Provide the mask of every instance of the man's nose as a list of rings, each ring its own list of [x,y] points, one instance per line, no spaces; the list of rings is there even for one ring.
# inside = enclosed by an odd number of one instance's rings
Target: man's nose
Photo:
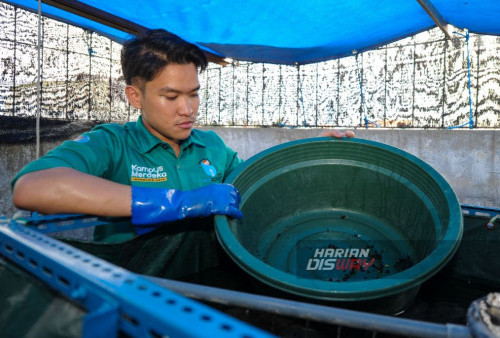
[[[189,116],[193,114],[193,108],[191,103],[189,99],[187,98],[181,100],[179,110],[181,115],[185,115]]]

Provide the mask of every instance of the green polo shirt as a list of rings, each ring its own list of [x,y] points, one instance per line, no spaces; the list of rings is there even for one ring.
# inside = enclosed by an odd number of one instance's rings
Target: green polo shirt
[[[30,172],[57,167],[67,167],[123,184],[148,187],[171,188],[182,190],[191,190],[213,183],[220,183],[226,178],[229,172],[242,162],[237,153],[230,149],[216,133],[209,131],[193,130],[189,138],[182,142],[178,158],[169,144],[162,141],[150,133],[145,127],[141,116],[137,122],[129,122],[123,125],[115,124],[102,124],[73,140],[66,141],[39,159],[29,164],[20,171],[12,181],[12,186],[20,176]],[[94,235],[96,240],[110,242],[131,238],[135,235],[132,226],[123,226],[97,227]]]

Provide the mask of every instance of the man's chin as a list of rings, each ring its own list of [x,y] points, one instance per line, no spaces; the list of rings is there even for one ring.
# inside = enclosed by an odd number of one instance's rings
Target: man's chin
[[[190,134],[191,136],[192,129],[193,128],[186,130],[185,130],[179,133],[178,134],[176,138],[177,139],[182,142],[189,138]]]

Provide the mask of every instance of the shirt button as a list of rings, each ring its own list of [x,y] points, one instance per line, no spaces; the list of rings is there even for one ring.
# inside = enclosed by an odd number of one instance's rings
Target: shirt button
[[[180,170],[181,168],[181,166],[179,165],[177,165],[177,169]]]
[[[167,149],[169,147],[166,145],[161,146],[165,149]]]

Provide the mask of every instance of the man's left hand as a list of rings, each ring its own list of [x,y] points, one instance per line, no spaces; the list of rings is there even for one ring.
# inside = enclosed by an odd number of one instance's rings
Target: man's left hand
[[[329,129],[331,130],[326,130],[322,132],[321,132],[320,136],[323,137],[330,137],[339,138],[346,137],[350,138],[355,136],[355,134],[353,131],[347,130],[343,130]]]

